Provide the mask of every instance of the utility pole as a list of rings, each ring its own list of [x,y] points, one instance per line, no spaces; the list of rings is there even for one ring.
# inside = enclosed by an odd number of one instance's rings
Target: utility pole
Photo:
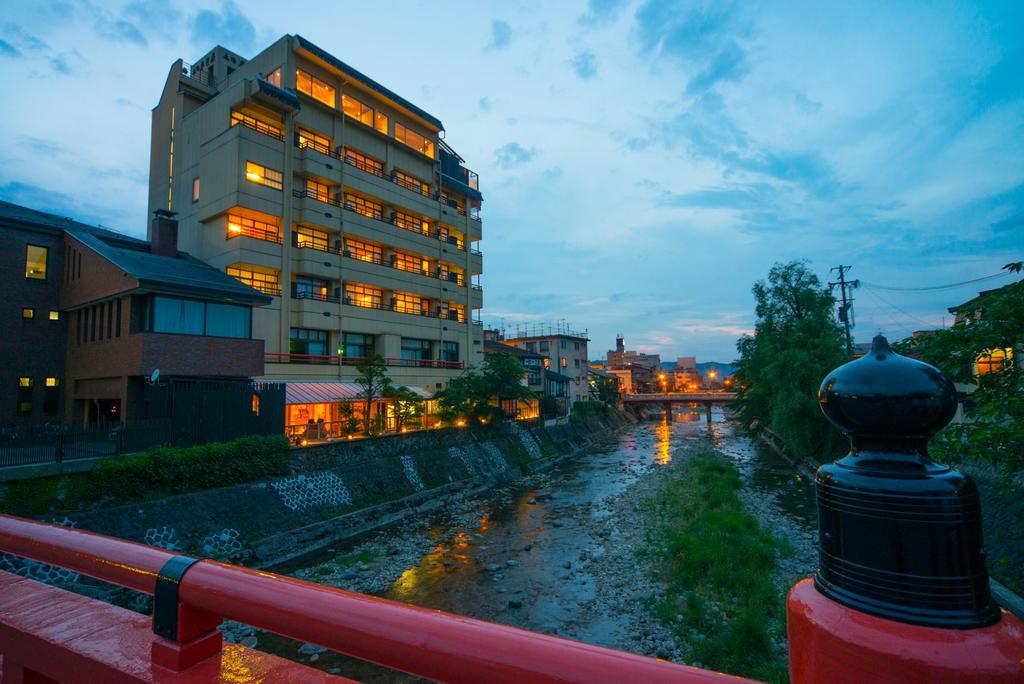
[[[846,281],[846,273],[853,267],[841,265],[830,269],[830,272],[838,272],[840,280],[828,284],[833,288],[839,285],[841,293],[841,304],[838,310],[838,318],[844,325],[847,355],[853,357],[853,347],[851,335],[852,319],[852,307],[853,303],[852,290],[859,287],[859,280]]]

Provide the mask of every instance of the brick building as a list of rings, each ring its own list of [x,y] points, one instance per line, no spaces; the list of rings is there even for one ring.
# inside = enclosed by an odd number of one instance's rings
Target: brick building
[[[0,424],[67,422],[82,425],[168,417],[172,386],[180,396],[196,396],[197,382],[208,395],[233,396],[249,410],[251,377],[263,374],[263,341],[252,339],[252,307],[267,304],[271,298],[176,249],[177,223],[166,212],[152,220],[153,243],[0,201],[0,237],[3,259],[0,264],[11,292],[0,318],[20,334],[3,336],[0,348],[6,360],[0,380],[16,391],[15,401],[5,401],[0,409]],[[218,415],[224,416],[225,407],[217,406]]]

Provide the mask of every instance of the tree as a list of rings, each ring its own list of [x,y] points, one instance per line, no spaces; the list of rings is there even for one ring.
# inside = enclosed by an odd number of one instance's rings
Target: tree
[[[341,430],[346,437],[354,434],[359,431],[360,425],[354,414],[354,407],[352,402],[342,402],[340,406]]]
[[[1024,371],[1020,358],[1024,351],[1024,280],[1010,285],[982,295],[968,304],[970,312],[949,329],[936,331],[896,344],[898,351],[915,356],[940,368],[956,382],[976,387],[970,395],[969,409],[963,422],[954,423],[937,435],[933,443],[936,458],[948,461],[978,460],[991,462],[1008,474],[1024,470]],[[1016,264],[1007,264],[1006,270],[1016,272]]]
[[[830,291],[809,268],[806,261],[793,261],[786,264],[775,264],[770,270],[767,281],[757,281],[753,287],[756,319],[754,334],[744,336],[736,343],[740,357],[736,365],[737,404],[741,421],[753,432],[769,427],[797,457],[816,457],[821,461],[840,448],[842,440],[821,414],[817,401],[817,390],[826,374],[846,361],[841,329],[833,318],[834,299]]]
[[[392,381],[386,373],[386,364],[384,358],[376,353],[372,353],[356,362],[356,369],[358,374],[354,381],[361,387],[360,395],[365,407],[364,420],[364,428],[367,435],[373,434],[372,403],[375,398],[383,398],[392,388]]]
[[[471,420],[501,420],[506,418],[500,406],[501,400],[515,400],[533,398],[533,393],[523,384],[524,370],[522,364],[509,354],[487,354],[481,370],[469,369],[462,375],[449,381],[448,385],[435,396],[439,403],[439,415],[449,423],[461,418]]]
[[[619,383],[617,378],[609,378],[597,376],[592,380],[589,393],[592,398],[609,406],[616,406],[620,400],[619,391]]]
[[[422,414],[423,408],[423,402],[421,397],[407,387],[398,386],[390,388],[384,396],[392,401],[392,408],[395,419],[395,431],[401,431],[407,421]]]

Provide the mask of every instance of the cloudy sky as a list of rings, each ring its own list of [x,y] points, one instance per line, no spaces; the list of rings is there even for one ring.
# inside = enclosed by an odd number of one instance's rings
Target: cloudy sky
[[[1000,276],[971,285],[918,291],[996,274],[1004,263],[1024,257],[1024,3],[806,3],[688,3],[664,0],[605,0],[510,3],[455,2],[365,3],[199,2],[7,0],[0,6],[0,69],[6,89],[0,107],[0,198],[144,235],[151,112],[173,59],[197,60],[216,43],[249,57],[285,33],[298,33],[443,119],[449,141],[479,174],[484,195],[485,321],[513,326],[522,321],[563,320],[590,331],[592,358],[600,357],[622,331],[630,348],[723,361],[733,358],[735,339],[753,325],[750,286],[776,262],[806,257],[823,280],[841,262],[865,283],[856,293],[857,339],[866,340],[881,329],[892,337],[943,324],[945,308],[1010,279]]]

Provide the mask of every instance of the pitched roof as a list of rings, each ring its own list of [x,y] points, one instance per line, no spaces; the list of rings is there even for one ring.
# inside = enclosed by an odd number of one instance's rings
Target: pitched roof
[[[333,56],[301,36],[295,35],[300,46],[322,60],[366,86],[391,100],[440,129],[444,129],[442,122],[437,118],[403,98],[389,89]]]
[[[90,248],[137,280],[141,287],[149,291],[198,296],[207,299],[263,305],[270,303],[271,298],[221,271],[183,252],[174,257],[155,254],[149,251],[149,243],[138,241],[142,244],[123,244],[116,240],[106,240],[86,230],[70,228],[67,233]]]
[[[208,299],[266,305],[271,298],[184,252],[179,252],[176,258],[151,253],[149,242],[107,229],[6,202],[0,201],[0,226],[15,228],[33,228],[49,231],[55,234],[66,233],[89,247],[139,281],[140,285],[150,291],[198,296]]]
[[[545,375],[546,379],[556,382],[561,382],[568,383],[574,381],[574,378],[562,374],[555,371],[550,370],[546,370]]]
[[[485,340],[484,345],[485,353],[505,353],[520,358],[545,358],[544,355],[533,352],[511,345],[491,340]]]

